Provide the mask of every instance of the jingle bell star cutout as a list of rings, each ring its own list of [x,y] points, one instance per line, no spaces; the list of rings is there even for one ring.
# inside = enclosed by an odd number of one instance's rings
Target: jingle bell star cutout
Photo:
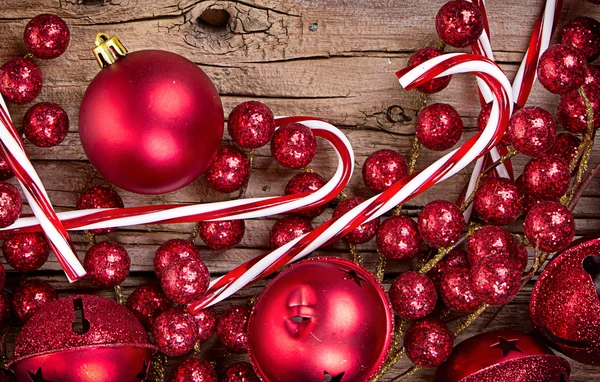
[[[360,276],[353,270],[348,270],[340,269],[344,274],[345,272],[344,279],[345,280],[352,280],[357,283],[358,286],[361,287],[361,282],[365,281],[365,279]]]
[[[490,348],[496,348],[501,349],[504,357],[505,357],[512,351],[516,351],[520,353],[522,353],[521,349],[519,349],[516,345],[519,341],[518,339],[512,340],[508,340],[502,337],[498,337],[499,342],[490,346]]]
[[[44,379],[43,376],[41,367],[34,373],[29,371],[27,372],[32,382],[51,382],[51,381]]]
[[[346,372],[343,372],[339,374],[334,376],[325,371],[324,374],[324,381],[329,382],[342,382],[342,379],[345,373]]]

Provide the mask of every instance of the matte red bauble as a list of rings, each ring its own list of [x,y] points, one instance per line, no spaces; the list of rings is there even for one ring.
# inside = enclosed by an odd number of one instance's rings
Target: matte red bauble
[[[569,382],[570,368],[568,361],[553,354],[551,350],[535,337],[519,332],[511,330],[499,330],[476,335],[462,342],[455,347],[450,358],[437,369],[435,376],[435,382],[546,382],[550,381],[559,382]]]
[[[68,26],[62,18],[52,14],[40,14],[31,19],[27,24],[24,33],[24,41],[28,51],[32,53],[35,57],[42,59],[52,59],[57,57],[64,53],[69,45],[70,37],[70,32]]]
[[[57,291],[47,282],[36,280],[30,280],[22,283],[15,289],[12,300],[12,309],[16,318],[23,323],[28,321],[34,314],[48,304],[58,299]]]
[[[424,48],[417,51],[411,56],[406,66],[413,67],[419,65],[428,60],[441,55],[442,51],[438,49],[427,47],[429,48]],[[451,80],[452,76],[450,75],[439,78],[435,78],[421,85],[416,88],[419,92],[426,93],[436,93],[446,88],[449,84]]]
[[[600,251],[600,238],[596,236],[582,238],[575,242],[555,258],[545,269],[535,284],[532,293],[530,303],[530,315],[534,326],[564,354],[580,362],[596,366],[600,365],[600,259],[598,255]]]
[[[68,382],[106,382],[110,381],[137,382],[145,379],[155,347],[150,344],[147,334],[142,325],[128,309],[112,300],[97,296],[87,295],[80,295],[62,298],[47,305],[28,321],[16,338],[14,352],[14,359],[9,365],[20,381],[41,380]]]
[[[286,269],[271,281],[256,300],[249,322],[248,335],[250,357],[256,372],[262,381],[323,381],[324,376],[350,382],[370,380],[378,371],[386,360],[392,342],[393,324],[393,315],[387,295],[378,281],[369,271],[350,261],[337,258],[314,258],[297,263]]]
[[[217,382],[218,380],[216,372],[209,362],[193,357],[191,357],[179,363],[172,373],[168,381],[169,382]]]
[[[162,194],[182,188],[197,178],[207,169],[221,144],[224,122],[222,106],[218,93],[207,75],[196,65],[182,56],[165,51],[147,50],[126,54],[126,50],[115,37],[98,34],[94,53],[103,68],[90,83],[83,97],[79,114],[79,133],[85,153],[96,169],[113,184],[129,191],[145,194]]]

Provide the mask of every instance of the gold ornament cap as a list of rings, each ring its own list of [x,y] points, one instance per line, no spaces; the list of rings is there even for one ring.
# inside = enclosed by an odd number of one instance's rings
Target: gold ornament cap
[[[116,36],[110,36],[105,33],[97,33],[95,40],[96,47],[92,50],[100,67],[103,68],[116,62],[118,58],[126,56],[127,50],[122,44]]]

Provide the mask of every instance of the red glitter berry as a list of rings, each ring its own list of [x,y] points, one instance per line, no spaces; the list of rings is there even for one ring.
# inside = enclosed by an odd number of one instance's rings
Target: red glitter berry
[[[537,72],[539,82],[550,92],[556,94],[563,94],[575,90],[584,83],[586,62],[583,56],[577,51],[565,45],[554,45],[547,49],[541,56],[539,60]]]
[[[4,257],[9,265],[18,271],[27,272],[37,270],[47,261],[50,252],[50,248],[43,234],[39,233],[20,233],[16,234],[9,234],[5,236],[2,248]]]
[[[568,46],[581,53],[589,63],[600,57],[600,23],[595,19],[588,17],[579,17],[570,21],[563,27],[561,35],[561,44]]]
[[[558,134],[554,146],[549,150],[548,154],[556,155],[561,158],[564,162],[569,163],[575,156],[578,148],[581,143],[581,139],[574,135],[569,133],[562,133]]]
[[[0,183],[0,228],[4,228],[13,224],[19,217],[22,211],[22,199],[17,189],[13,186],[7,183]]]
[[[27,139],[33,144],[37,146],[46,148],[55,146],[61,143],[67,135],[69,127],[69,119],[67,114],[62,107],[56,104],[47,102],[42,102],[34,105],[27,111],[24,117],[23,124],[24,133]]]
[[[442,51],[438,49],[432,48],[424,48],[415,52],[410,58],[407,64],[407,66],[412,68],[421,64],[424,62],[441,55]],[[446,88],[449,84],[451,80],[452,75],[442,77],[433,79],[429,81],[424,84],[417,87],[416,89],[420,92],[429,94],[438,92]]]
[[[300,169],[310,164],[314,158],[316,153],[316,138],[311,130],[307,127],[299,123],[289,123],[276,130],[271,141],[270,150],[273,157],[278,163],[284,167],[292,169]]]
[[[484,24],[484,19],[479,9],[470,2],[462,0],[456,0],[448,2],[441,8],[436,16],[436,30],[440,38],[447,44],[451,46],[460,48],[468,46],[474,43],[483,32]]]
[[[446,247],[455,243],[461,238],[466,226],[466,224],[462,213],[456,204],[443,200],[438,200],[429,203],[423,208],[418,218],[418,226],[421,236],[426,243],[434,247]]]
[[[198,232],[200,237],[208,247],[214,250],[226,250],[234,247],[240,243],[244,236],[245,230],[245,221],[240,219],[236,220],[215,221],[205,222],[200,222],[198,225]]]
[[[515,112],[511,118],[508,127],[507,133],[511,143],[520,152],[529,156],[537,156],[549,150],[552,146],[556,138],[556,124],[551,114],[547,111],[538,107],[526,107]]]
[[[267,106],[257,101],[247,101],[235,107],[230,114],[228,120],[228,130],[229,134],[236,143],[243,148],[252,149],[258,148],[263,146],[272,138],[275,131],[275,122],[273,114]]]
[[[471,287],[476,297],[485,303],[492,305],[504,305],[511,301],[516,295],[520,287],[521,277],[521,272],[518,267],[512,260],[498,257],[486,257],[473,264],[471,271]]]
[[[248,306],[232,306],[223,312],[219,318],[217,324],[217,335],[220,342],[229,350],[236,353],[242,353],[248,351],[248,338],[247,334],[248,328],[248,321],[250,316],[251,310]]]
[[[57,291],[47,282],[35,280],[30,280],[22,283],[15,289],[12,300],[12,309],[16,318],[23,323],[27,322],[32,316],[47,304],[58,299]]]
[[[28,51],[32,53],[35,57],[42,59],[52,59],[57,57],[64,53],[69,45],[70,37],[70,32],[68,27],[64,20],[57,16],[52,14],[40,14],[31,19],[27,24],[24,33],[24,41]]]
[[[210,280],[210,275],[208,269],[204,263],[200,260],[180,259],[174,262],[167,268],[163,271],[161,281],[161,287],[168,298],[175,303],[183,304],[187,304],[201,297],[207,291]]]
[[[126,278],[129,273],[131,263],[128,253],[122,246],[115,242],[106,241],[94,244],[86,253],[84,261],[84,267],[90,280],[99,287],[104,288],[113,287],[122,283]]]
[[[479,300],[473,291],[471,285],[471,276],[468,269],[460,267],[455,267],[447,270],[442,276],[440,282],[440,295],[446,306],[452,310],[465,313],[474,311],[476,309],[481,305],[481,300]]]
[[[217,374],[211,364],[206,361],[193,357],[191,357],[179,363],[172,373],[168,381],[169,382],[218,382]]]
[[[396,278],[390,287],[389,294],[393,309],[402,319],[409,320],[413,320],[423,318],[430,314],[435,307],[437,299],[437,295],[434,283],[428,276],[415,271],[410,271],[401,274]]]
[[[134,313],[134,314],[146,328],[150,327],[157,316],[171,307],[171,302],[162,291],[159,287],[151,285],[143,285],[136,288],[127,299],[126,307]]]
[[[297,216],[290,215],[276,221],[271,230],[269,236],[269,242],[272,249],[276,249],[291,241],[296,238],[301,236],[313,230],[313,226],[308,219]]]
[[[378,250],[388,259],[409,259],[416,255],[419,251],[423,242],[419,233],[417,223],[411,218],[404,216],[395,216],[385,220],[378,229],[376,238]]]
[[[541,250],[549,252],[553,252],[561,250],[567,246],[573,239],[575,234],[575,221],[573,215],[568,209],[557,202],[551,201],[546,201],[540,203],[531,209],[527,215],[524,222],[524,227],[525,235],[534,247],[538,245]]]
[[[456,110],[450,105],[441,103],[436,103],[426,106],[417,116],[417,120],[415,126],[416,135],[420,142],[428,149],[435,151],[444,151],[454,146],[460,139],[463,129],[463,124],[460,116]]]
[[[493,226],[485,226],[473,234],[468,240],[468,258],[470,264],[478,263],[482,259],[490,257],[511,260],[518,264],[519,270],[523,270],[527,262],[527,258],[523,259],[523,254],[520,250],[520,246],[516,241],[511,233],[499,227]]]
[[[305,172],[294,175],[289,181],[285,188],[285,195],[304,193],[312,193],[323,187],[326,183],[325,178],[314,172]],[[322,214],[327,207],[327,203],[314,207],[304,208],[294,213],[298,215],[309,218],[313,218]]]
[[[451,354],[453,346],[453,335],[444,323],[436,319],[427,318],[413,323],[407,330],[404,337],[404,346],[406,350],[407,357],[415,364],[422,367],[434,367],[439,365],[445,361]]]
[[[250,160],[246,155],[233,146],[222,146],[218,151],[213,161],[205,172],[206,180],[209,186],[219,192],[226,193],[230,193],[239,190],[248,183],[251,170]]]
[[[433,281],[436,286],[439,290],[441,278],[445,272],[451,269],[456,268],[468,268],[470,267],[466,252],[459,248],[454,248],[448,253],[443,257],[441,261],[437,262],[433,268],[427,274]]]
[[[160,245],[155,253],[154,262],[154,269],[159,279],[162,278],[163,272],[174,263],[177,259],[185,259],[189,260],[200,261],[201,257],[200,252],[193,243],[182,239],[171,239]]]
[[[0,158],[0,181],[5,181],[10,179],[14,177],[14,174],[12,170],[6,161],[1,155]]]
[[[484,130],[488,123],[492,107],[492,102],[489,102],[481,109],[477,119],[477,127],[479,132],[482,132]],[[505,134],[500,142],[505,145],[510,145],[510,140],[507,134]]]
[[[383,149],[375,152],[368,156],[363,165],[362,170],[362,176],[366,186],[374,193],[380,193],[386,190],[393,184],[407,176],[409,172],[408,164],[405,158],[394,150]]]
[[[522,175],[522,184],[524,191],[532,197],[544,200],[553,200],[563,196],[568,189],[570,180],[570,172],[567,163],[558,156],[550,155],[544,155],[532,159],[525,165]]]
[[[600,89],[600,70],[597,66],[593,66],[588,64],[586,67],[586,72],[583,85],[584,89],[588,90],[592,90],[599,91]]]
[[[376,218],[368,222],[362,224],[355,228],[346,235],[345,238],[350,244],[361,244],[370,241],[375,235],[379,226],[379,218]],[[361,197],[349,197],[340,202],[333,212],[333,219],[336,220],[349,211],[366,200]]]
[[[170,308],[158,316],[154,321],[152,328],[152,333],[155,344],[161,352],[170,356],[181,356],[191,351],[196,343],[198,329],[194,319],[184,308]]]
[[[202,310],[198,313],[192,316],[194,319],[198,328],[197,338],[197,342],[201,343],[207,341],[216,332],[217,318],[216,310],[211,307]]]
[[[582,133],[586,131],[588,121],[586,105],[583,99],[576,89],[561,96],[557,109],[557,117],[563,128],[574,134]],[[600,87],[596,88],[589,86],[584,86],[584,91],[591,105],[594,116],[600,115]],[[600,128],[600,118],[594,117],[594,129]]]
[[[520,194],[517,185],[508,179],[504,178],[487,178],[476,192],[474,202],[474,209],[477,216],[487,223],[495,225],[506,225],[515,221],[520,215],[522,211],[522,203]]]
[[[32,102],[41,93],[43,79],[41,70],[33,61],[27,58],[16,58],[7,62],[0,67],[0,93],[5,97],[7,101],[17,104],[24,104]]]
[[[124,202],[115,190],[109,187],[95,186],[85,191],[78,197],[77,204],[77,209],[90,209],[113,208],[124,208]],[[114,231],[116,228],[103,228],[101,229],[94,229],[90,231],[96,234],[105,234]]]
[[[224,382],[260,382],[252,367],[252,365],[246,362],[239,362],[232,365],[226,370],[222,380]]]

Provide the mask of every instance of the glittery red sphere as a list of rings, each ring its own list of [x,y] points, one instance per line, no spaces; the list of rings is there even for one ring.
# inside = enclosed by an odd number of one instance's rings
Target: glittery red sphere
[[[581,143],[581,139],[574,135],[569,133],[562,133],[557,135],[555,143],[548,153],[549,154],[556,155],[560,157],[564,162],[569,163],[575,157],[577,149]]]
[[[589,63],[600,57],[600,23],[595,19],[588,17],[579,17],[570,21],[563,27],[561,35],[561,44],[568,46],[582,54]]]
[[[194,244],[186,240],[180,239],[170,239],[159,246],[155,254],[154,260],[153,262],[155,271],[159,279],[162,278],[163,272],[177,260],[181,259],[185,259],[197,261],[200,261],[201,257],[200,253]]]
[[[548,48],[541,56],[539,60],[537,72],[539,82],[550,92],[556,94],[563,94],[575,90],[582,85],[584,81],[586,62],[581,53],[565,45],[555,45]]]
[[[140,321],[146,328],[150,328],[155,318],[163,312],[170,308],[172,304],[170,301],[158,286],[150,285],[143,285],[136,288],[127,299],[127,307]]]
[[[217,374],[211,364],[206,361],[193,357],[191,357],[179,363],[172,373],[167,382],[218,382]]]
[[[448,2],[441,8],[436,16],[436,30],[440,38],[447,44],[451,46],[461,48],[473,44],[483,32],[484,24],[484,19],[479,9],[470,2],[462,0],[454,0]]]
[[[520,194],[516,184],[510,180],[505,178],[487,178],[476,192],[474,202],[474,210],[478,217],[489,224],[498,225],[506,225],[515,221],[520,215],[522,211],[522,203]]]
[[[257,374],[264,381],[323,381],[325,370],[332,377],[343,375],[342,381],[355,382],[371,380],[380,369],[387,358],[393,336],[393,314],[387,295],[378,280],[366,269],[348,260],[336,258],[313,258],[292,265],[275,277],[260,294],[254,306],[248,328],[248,337],[250,358]]]
[[[376,241],[378,250],[388,259],[406,259],[411,258],[419,252],[423,242],[419,233],[417,223],[409,217],[403,216],[395,216],[387,219],[381,224],[377,231]]]
[[[239,362],[232,365],[226,370],[222,380],[224,382],[260,382],[259,378],[256,375],[250,363],[244,362]]]
[[[14,174],[12,170],[6,161],[1,155],[0,158],[0,181],[5,181],[10,179],[14,177]]]
[[[3,288],[0,292],[0,327],[4,328],[6,324],[8,324],[11,318],[11,297]]]
[[[189,352],[193,349],[196,342],[198,329],[195,321],[191,315],[183,308],[170,308],[159,315],[154,321],[152,325],[152,333],[154,341],[159,350],[165,354],[171,356],[180,356]]]
[[[519,332],[511,330],[501,330],[478,334],[462,342],[455,347],[449,359],[436,370],[435,382],[562,382],[569,382],[570,367],[569,362],[562,358],[554,355],[546,345],[535,337]]]
[[[346,235],[345,238],[350,244],[361,244],[370,241],[375,235],[379,226],[379,217],[368,222],[362,224],[355,228]],[[341,201],[336,207],[333,212],[333,219],[336,220],[349,211],[366,200],[361,197],[350,197]]]
[[[220,342],[226,349],[236,353],[245,353],[248,349],[248,322],[251,310],[248,306],[232,306],[223,312],[219,318],[217,324],[217,335]]]
[[[557,117],[563,128],[575,134],[582,133],[587,130],[587,112],[585,102],[577,90],[562,95],[559,101],[557,109]],[[590,102],[594,115],[600,114],[600,87],[595,88],[593,87],[583,86],[586,96]],[[594,129],[600,128],[600,118],[594,118]]]
[[[529,156],[537,156],[549,150],[552,146],[556,138],[556,124],[551,114],[547,111],[538,107],[525,107],[515,112],[512,116],[508,125],[507,134],[513,146],[520,152]]]
[[[5,97],[7,101],[17,104],[24,104],[32,102],[41,93],[43,79],[41,70],[31,59],[25,58],[16,58],[7,62],[0,67],[0,93]]]
[[[216,250],[226,250],[234,247],[240,243],[244,236],[245,230],[245,221],[241,219],[236,220],[215,221],[207,222],[200,222],[198,225],[198,232],[200,237],[209,248]]]
[[[407,66],[412,68],[421,64],[424,62],[441,55],[442,51],[438,49],[427,47],[429,48],[424,48],[417,51],[411,56],[407,64]],[[433,79],[429,81],[424,84],[417,87],[416,89],[420,92],[429,94],[438,92],[446,88],[449,84],[451,80],[452,75],[442,77]]]
[[[43,234],[41,233],[20,233],[16,234],[9,234],[5,236],[2,248],[4,257],[10,266],[19,271],[25,272],[37,270],[47,261],[50,252],[50,248]]]
[[[583,85],[584,89],[588,90],[589,89],[596,90],[600,89],[600,70],[597,66],[593,66],[589,64],[586,67],[586,72]]]
[[[370,154],[365,161],[362,168],[362,176],[366,186],[374,193],[381,193],[390,187],[390,186],[408,175],[409,171],[408,164],[405,158],[394,150],[383,149]]]
[[[482,302],[475,294],[471,286],[471,276],[468,269],[460,267],[455,267],[450,269],[449,269],[441,276],[440,285],[440,295],[445,305],[452,310],[465,313],[474,311],[476,309],[480,306]]]
[[[270,145],[271,154],[276,161],[284,167],[294,169],[300,169],[310,164],[316,153],[316,138],[311,130],[307,127],[299,123],[289,123],[276,130]]]
[[[413,320],[423,318],[430,314],[435,307],[437,300],[437,295],[434,283],[428,276],[414,271],[409,271],[401,274],[396,278],[390,287],[389,294],[391,303],[396,314],[406,320]]]
[[[313,227],[310,221],[302,217],[290,215],[276,221],[271,230],[269,236],[269,242],[272,249],[276,249],[291,241],[296,238],[301,236],[313,230]]]
[[[109,187],[95,186],[80,194],[77,201],[77,209],[89,209],[112,208],[123,208],[124,204],[121,198],[115,190]],[[105,234],[114,231],[116,228],[102,228],[100,229],[94,229],[90,231],[96,234]]]
[[[22,211],[22,199],[17,189],[13,186],[7,183],[0,183],[0,228],[8,227],[14,223],[19,217]]]
[[[218,151],[213,161],[207,169],[205,174],[208,185],[212,188],[219,192],[228,193],[236,191],[247,185],[250,176],[251,166],[248,156],[233,146],[223,146]]]
[[[524,224],[524,233],[534,248],[537,244],[542,251],[553,252],[558,251],[564,248],[573,240],[575,233],[575,221],[573,215],[568,209],[557,202],[551,201],[546,201],[538,204],[530,210],[525,219]]]
[[[548,264],[534,285],[530,301],[530,316],[535,327],[564,354],[580,362],[596,366],[600,365],[600,301],[598,293],[600,284],[600,260],[598,256],[600,252],[600,239],[596,235],[583,238],[575,242]]]
[[[455,243],[461,238],[466,226],[466,224],[462,213],[457,205],[448,201],[442,200],[438,200],[428,203],[421,211],[418,218],[418,228],[422,238],[428,244],[434,247],[444,247],[449,246]]]
[[[285,195],[304,193],[312,193],[323,187],[326,183],[325,178],[314,172],[305,172],[294,175],[288,182],[285,189]],[[305,208],[294,213],[298,215],[309,218],[313,218],[322,214],[327,207],[327,203],[320,206]]]
[[[56,104],[47,102],[34,104],[26,113],[23,122],[23,126],[25,137],[33,144],[40,147],[52,147],[61,143],[68,133],[69,125],[69,119],[67,114],[62,107]]]
[[[70,32],[68,26],[62,18],[52,14],[40,14],[31,19],[27,24],[24,33],[24,41],[28,51],[38,58],[43,59],[53,59],[63,54],[66,50],[69,44],[70,38]]]
[[[28,321],[35,313],[48,304],[58,299],[58,295],[54,288],[47,282],[35,280],[31,280],[21,283],[15,290],[12,299],[12,310],[16,318],[23,323]]]
[[[520,289],[521,273],[518,266],[513,260],[499,257],[486,257],[473,264],[471,271],[471,287],[475,296],[485,303],[492,305],[504,305],[511,301],[516,295]]]
[[[452,352],[453,344],[453,338],[452,334],[445,324],[436,319],[428,318],[413,323],[407,330],[404,337],[404,345],[407,357],[415,364],[422,367],[434,367],[439,365],[447,359]]]
[[[211,307],[202,310],[197,314],[192,316],[194,319],[198,328],[197,338],[197,342],[201,343],[207,341],[216,332],[217,318],[216,310]]]
[[[255,101],[249,101],[240,104],[233,109],[228,118],[228,131],[233,140],[241,147],[251,149],[262,147],[273,137],[275,130],[275,120],[272,112],[265,104]]]
[[[180,259],[174,262],[162,272],[161,286],[167,297],[173,302],[181,304],[188,304],[202,296],[207,291],[210,280],[210,275],[208,269],[204,263],[200,260]]]
[[[441,261],[437,262],[433,268],[427,274],[434,282],[439,291],[441,278],[445,272],[451,269],[458,268],[464,268],[468,269],[470,267],[466,252],[459,248],[454,248],[448,253],[443,257]]]
[[[84,267],[90,280],[97,286],[101,288],[107,288],[116,286],[120,284],[125,280],[129,273],[131,262],[128,254],[125,248],[115,242],[105,241],[93,245],[86,253],[84,260]]]
[[[436,151],[444,151],[454,146],[460,139],[463,129],[462,119],[456,110],[451,105],[440,103],[436,103],[427,106],[418,113],[415,128],[417,137],[424,147]]]
[[[468,256],[470,264],[474,264],[485,258],[490,257],[504,259],[512,259],[520,268],[526,265],[521,263],[518,252],[517,243],[511,233],[499,227],[493,226],[485,226],[468,238]]]
[[[551,200],[558,199],[567,192],[570,180],[570,172],[567,164],[564,160],[557,156],[551,155],[545,155],[533,158],[525,165],[522,175],[522,185],[525,192],[535,198],[546,200]]]

